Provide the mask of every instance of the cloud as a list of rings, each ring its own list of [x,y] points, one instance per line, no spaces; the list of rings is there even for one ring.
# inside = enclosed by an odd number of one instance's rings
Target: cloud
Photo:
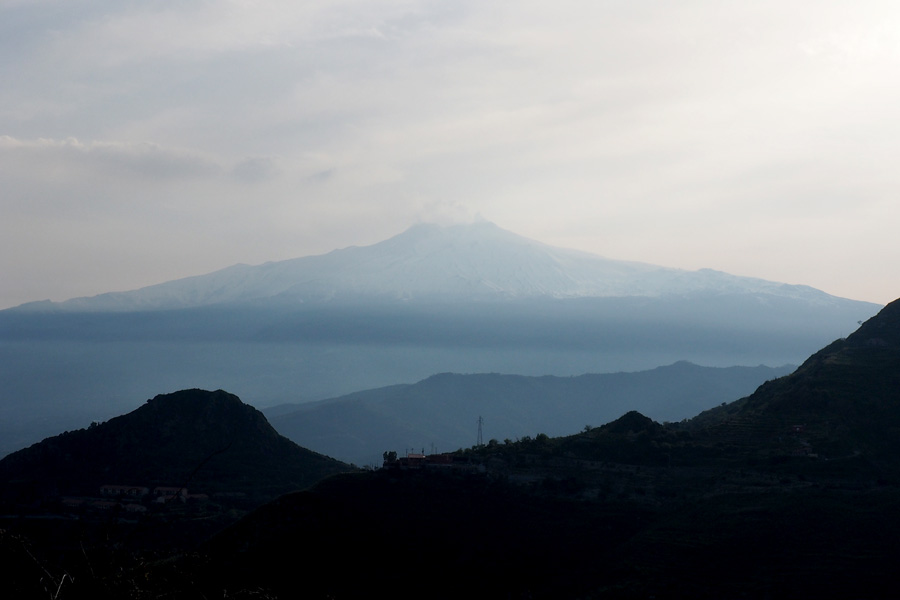
[[[725,3],[709,0],[639,3],[420,1],[409,0],[113,2],[105,0],[78,2],[0,3],[0,138],[1,235],[25,226],[62,254],[77,253],[76,228],[112,253],[132,241],[134,261],[152,263],[155,230],[172,247],[183,247],[196,273],[211,265],[269,260],[381,240],[419,219],[466,220],[476,212],[526,235],[619,258],[730,270],[746,269],[748,252],[767,265],[749,274],[831,286],[802,278],[809,261],[843,260],[830,242],[837,236],[859,249],[887,236],[900,176],[894,167],[898,135],[900,8],[890,3],[784,2]],[[797,242],[772,223],[785,223],[804,232],[804,248]],[[224,232],[248,242],[244,248],[227,248],[217,240]],[[765,256],[751,240],[755,234],[773,248]],[[843,219],[865,234],[831,229]],[[876,225],[846,217],[877,214]],[[132,231],[128,238],[102,231]]]
[[[271,47],[299,48],[315,41],[354,38],[385,38],[383,23],[396,22],[421,9],[423,3],[414,1],[382,0],[363,2],[352,0],[313,1],[300,3],[283,0],[226,0],[213,3],[193,0],[184,2],[119,2],[99,1],[90,3],[63,28],[41,32],[48,42],[47,55],[66,56],[68,64],[80,64],[90,68],[113,68],[120,65],[173,59],[179,61],[206,60],[213,56]],[[20,4],[11,6],[19,13],[25,12],[35,20],[52,24],[55,11]],[[80,48],[78,53],[66,55],[72,47]]]
[[[256,157],[245,159],[237,163],[232,169],[232,175],[239,180],[248,183],[256,183],[270,179],[276,176],[279,171],[276,160],[269,157]]]
[[[0,136],[0,171],[6,182],[30,182],[37,189],[44,187],[70,191],[81,186],[95,187],[99,195],[103,190],[118,189],[123,192],[128,188],[177,184],[187,181],[217,177],[223,171],[215,161],[194,152],[164,148],[156,144],[100,141],[82,142],[75,138],[59,140],[42,138],[30,140],[23,140],[7,136]],[[13,199],[7,195],[7,202]]]

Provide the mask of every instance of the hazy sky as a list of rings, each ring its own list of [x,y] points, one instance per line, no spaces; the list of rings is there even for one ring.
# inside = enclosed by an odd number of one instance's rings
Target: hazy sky
[[[244,262],[254,264],[378,242],[420,221],[463,222],[478,215],[529,238],[617,258],[691,269],[707,267],[784,282],[808,284],[840,296],[885,303],[900,296],[900,6],[896,1],[740,0],[495,2],[487,0],[384,1],[0,0],[0,308],[47,297],[54,300],[138,287]]]

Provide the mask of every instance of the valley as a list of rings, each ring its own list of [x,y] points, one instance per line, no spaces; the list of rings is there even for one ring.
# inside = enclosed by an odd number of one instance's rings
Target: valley
[[[0,459],[0,557],[14,572],[3,584],[14,597],[91,598],[354,598],[387,593],[396,598],[520,597],[549,598],[894,597],[892,566],[898,557],[900,478],[896,433],[900,428],[900,305],[879,306],[832,297],[816,290],[709,272],[679,272],[547,249],[491,226],[413,230],[374,247],[348,249],[305,261],[233,269],[149,289],[0,311],[5,458]],[[443,280],[439,299],[417,287],[418,276]],[[288,271],[304,285],[285,285],[278,274]],[[499,261],[465,259],[472,248]],[[588,286],[602,271],[611,289]],[[515,266],[521,252],[530,266]]]
[[[261,408],[323,400],[384,386],[415,383],[438,373],[579,376],[584,374],[644,371],[684,361],[712,368],[797,365],[815,350],[849,333],[878,310],[878,305],[834,297],[815,289],[703,270],[687,271],[623,261],[547,246],[484,222],[443,227],[422,224],[372,246],[343,248],[327,254],[253,266],[239,265],[224,270],[138,289],[57,303],[38,302],[0,311],[0,456],[61,431],[108,419],[137,407],[139,399],[178,389],[227,389]],[[691,412],[657,414],[662,420],[692,417]],[[406,443],[444,445],[445,440],[414,439]]]
[[[54,532],[70,531],[53,543],[41,519],[4,518],[0,547],[9,561],[23,566],[11,583],[17,591],[38,591],[42,581],[55,581],[59,598],[170,597],[268,597],[350,598],[387,589],[395,597],[521,596],[543,598],[891,597],[897,591],[892,572],[900,526],[895,507],[900,497],[900,462],[895,433],[900,425],[897,373],[900,362],[900,300],[888,306],[848,337],[813,353],[795,372],[768,382],[743,399],[712,408],[682,422],[661,424],[633,410],[606,424],[559,438],[540,433],[502,442],[494,440],[449,454],[398,458],[379,469],[362,471],[331,463],[343,473],[318,478],[318,484],[282,495],[252,510],[212,515],[181,510],[125,521],[72,513],[53,499],[66,482],[86,482],[86,476],[53,465],[72,464],[107,477],[112,464],[133,453],[102,453],[101,438],[121,446],[139,421],[156,424],[139,429],[154,438],[181,425],[224,432],[237,425],[243,449],[219,446],[234,459],[213,468],[191,459],[197,484],[233,486],[242,476],[251,490],[285,478],[258,468],[272,462],[247,454],[272,444],[296,448],[273,434],[261,415],[224,392],[187,391],[156,398],[131,415],[51,439],[0,460],[5,515],[24,508],[16,493],[31,489],[30,515],[64,515],[79,528],[53,525]],[[197,519],[210,526],[172,546],[160,546],[132,532],[179,523],[183,527]],[[172,468],[174,456],[145,447],[133,473]],[[95,560],[104,555],[112,570],[89,570],[75,555]],[[179,454],[204,437],[176,435]],[[254,416],[252,421],[224,419],[220,411]],[[46,545],[35,552],[27,549],[26,534]],[[101,456],[77,458],[72,453],[80,446]],[[202,425],[189,416],[205,414]]]

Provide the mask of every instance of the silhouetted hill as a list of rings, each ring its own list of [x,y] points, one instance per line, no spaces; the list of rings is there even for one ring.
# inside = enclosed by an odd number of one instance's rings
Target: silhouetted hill
[[[601,426],[600,431],[611,434],[635,433],[648,432],[656,432],[661,430],[660,425],[649,418],[636,411],[630,411],[614,421]]]
[[[220,390],[213,392],[193,389],[157,396],[132,412],[88,428],[61,434],[14,453],[0,461],[0,484],[33,491],[37,494],[80,494],[97,495],[100,485],[183,486],[202,492],[239,492],[258,497],[272,497],[290,491],[304,488],[329,475],[349,469],[347,465],[300,447],[278,434],[259,411],[241,402],[238,397]]]
[[[112,597],[179,597],[350,598],[377,595],[404,598],[512,597],[517,598],[896,598],[900,591],[894,568],[900,557],[900,466],[896,458],[900,304],[894,302],[852,335],[819,351],[791,376],[767,383],[749,397],[699,416],[693,422],[662,425],[633,410],[605,425],[560,439],[541,434],[429,458],[411,457],[374,472],[348,474],[327,479],[309,489],[280,497],[213,537],[195,553],[156,563],[140,562],[122,575],[101,579]]]
[[[791,375],[765,384],[750,396],[727,406],[713,409],[693,418],[690,424],[692,430],[735,441],[752,437],[755,451],[759,456],[806,454],[832,460],[857,457],[892,470],[900,466],[900,331],[900,302],[895,300],[846,339],[838,340],[814,354]]]
[[[419,468],[399,466],[363,476],[333,479],[308,491],[284,497],[249,516],[209,543],[205,593],[217,589],[216,574],[229,573],[229,584],[285,598],[301,589],[313,597],[352,597],[367,592],[388,592],[395,598],[458,597],[466,593],[495,597],[570,598],[819,598],[832,597],[893,598],[900,592],[892,567],[900,557],[900,530],[897,440],[900,304],[893,303],[849,337],[817,352],[795,374],[766,384],[750,397],[700,416],[692,423],[663,426],[634,411],[603,426],[560,439],[541,435],[456,453],[452,464],[439,460]],[[312,557],[303,578],[290,571],[291,559],[276,550],[302,533],[305,542],[323,550],[322,558]],[[360,579],[341,578],[344,569],[362,575]]]
[[[410,385],[398,385],[360,392],[326,401],[294,406],[292,413],[284,406],[269,418],[278,431],[303,446],[357,464],[380,463],[383,451],[407,448],[451,450],[472,445],[476,440],[478,416],[484,418],[483,439],[513,439],[542,432],[551,436],[566,435],[579,431],[586,426],[605,423],[630,410],[637,410],[659,421],[680,421],[710,407],[748,395],[763,382],[790,373],[794,367],[703,367],[682,361],[668,366],[634,373],[591,374],[569,377],[442,373]]]

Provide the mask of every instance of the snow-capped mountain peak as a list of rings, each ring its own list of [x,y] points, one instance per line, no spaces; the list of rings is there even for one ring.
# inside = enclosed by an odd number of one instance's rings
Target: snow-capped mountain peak
[[[611,260],[593,254],[549,246],[503,229],[490,222],[446,226],[418,224],[398,235],[370,246],[344,248],[324,254],[251,266],[239,264],[208,274],[176,280],[126,292],[110,293],[58,303],[34,303],[23,307],[97,311],[150,310],[248,303],[298,304],[343,301],[482,301],[520,298],[651,297],[668,295],[740,293],[773,295],[804,299],[817,303],[828,302],[832,297],[816,289],[736,276],[708,269],[689,271],[633,262]]]

